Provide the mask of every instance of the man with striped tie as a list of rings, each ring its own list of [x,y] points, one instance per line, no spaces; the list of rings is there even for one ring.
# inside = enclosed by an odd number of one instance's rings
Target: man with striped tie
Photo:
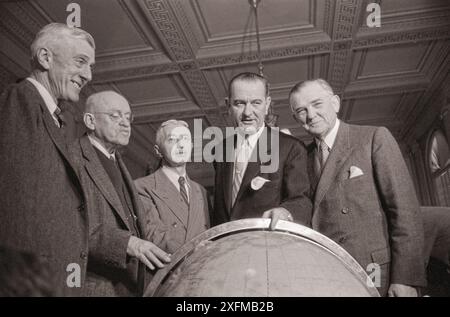
[[[352,255],[369,274],[376,268],[381,272],[377,287],[381,295],[398,296],[417,296],[416,288],[426,285],[424,259],[422,253],[424,241],[423,228],[419,212],[419,205],[410,176],[397,142],[386,128],[352,125],[336,119],[340,108],[340,99],[324,79],[316,79],[298,83],[292,89],[289,96],[291,109],[296,120],[313,136],[314,140],[308,148],[308,166],[311,182],[311,189],[314,197],[312,227],[332,239]]]
[[[161,159],[160,168],[148,176],[135,180],[135,184],[146,212],[150,217],[147,230],[148,234],[147,238],[167,252],[172,253],[194,237],[209,228],[208,197],[204,187],[190,179],[186,171],[186,162],[190,159],[192,147],[191,134],[186,121],[176,120],[169,120],[162,123],[157,132],[155,149],[156,153]]]

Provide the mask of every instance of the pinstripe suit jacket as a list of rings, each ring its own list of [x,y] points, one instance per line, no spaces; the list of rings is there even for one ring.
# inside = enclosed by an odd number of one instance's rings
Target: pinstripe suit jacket
[[[366,269],[369,263],[377,263],[382,268],[380,293],[385,294],[389,283],[396,283],[417,286],[426,286],[423,252],[424,238],[419,206],[411,178],[397,143],[386,128],[350,125],[341,122],[335,142],[319,180],[314,173],[314,162],[315,142],[311,143],[308,149],[308,166],[314,198],[313,217],[312,222],[313,228],[331,238],[345,249]],[[364,174],[350,178],[350,171],[354,167],[359,168]]]
[[[149,226],[146,230],[147,234],[147,240],[151,241],[167,252],[173,253],[185,243],[189,241],[197,235],[209,228],[209,215],[208,200],[206,190],[199,184],[187,178],[190,186],[189,195],[189,209],[182,199],[179,191],[170,181],[161,169],[159,169],[152,174],[134,181],[145,210],[150,216]]]
[[[48,264],[56,283],[55,290],[57,295],[74,296],[82,294],[79,287],[68,287],[66,281],[68,277],[67,266],[72,263],[78,264],[81,270],[81,285],[83,285],[87,261],[88,241],[88,223],[81,186],[75,172],[74,166],[69,158],[62,130],[57,127],[44,101],[33,84],[26,79],[19,83],[11,86],[4,91],[0,98],[0,244],[14,249],[18,249],[34,253]]]

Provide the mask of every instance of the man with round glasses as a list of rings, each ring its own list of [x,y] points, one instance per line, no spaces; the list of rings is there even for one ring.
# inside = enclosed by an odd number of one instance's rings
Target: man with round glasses
[[[86,281],[85,295],[92,296],[137,296],[142,295],[145,285],[145,266],[152,270],[163,267],[170,259],[169,255],[150,242],[145,240],[145,227],[149,220],[141,207],[141,203],[130,175],[118,151],[119,147],[128,145],[131,132],[132,115],[129,104],[124,97],[113,91],[104,91],[92,95],[87,99],[84,117],[84,123],[88,130],[87,134],[75,142],[71,149],[79,170],[80,177],[87,198],[90,230],[89,234],[89,258]]]

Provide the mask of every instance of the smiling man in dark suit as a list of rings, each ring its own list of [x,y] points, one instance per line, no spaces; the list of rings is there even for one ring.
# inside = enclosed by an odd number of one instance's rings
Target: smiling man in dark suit
[[[275,226],[278,219],[298,222],[305,225],[310,225],[311,209],[311,202],[308,196],[309,192],[309,182],[306,168],[307,154],[304,145],[298,140],[277,130],[265,126],[264,120],[271,101],[267,79],[254,73],[243,73],[236,75],[229,83],[229,97],[226,101],[237,131],[216,148],[215,175],[215,190],[214,209],[211,215],[212,226],[232,220],[257,217],[265,217],[272,218],[271,229]]]
[[[31,45],[32,71],[28,78],[6,89],[0,98],[0,244],[15,250],[30,252],[37,256],[44,266],[48,266],[54,281],[54,295],[79,295],[83,283],[87,261],[88,241],[88,226],[81,187],[67,152],[58,102],[63,101],[78,102],[80,89],[92,79],[91,67],[95,61],[95,45],[92,36],[78,28],[71,28],[63,24],[53,23],[41,29]]]
[[[338,120],[337,116],[340,106],[340,100],[326,81],[319,79],[302,82],[294,86],[290,93],[290,103],[295,119],[315,138],[308,149],[309,156],[308,165],[314,198],[312,227],[337,242],[357,260],[365,270],[369,269],[369,274],[375,266],[368,266],[373,263],[381,268],[381,278],[379,290],[382,295],[397,296],[417,296],[416,287],[426,286],[423,252],[424,238],[418,203],[412,181],[397,143],[386,128],[351,125]]]
[[[84,115],[84,122],[89,134],[83,136],[72,145],[70,149],[79,170],[80,177],[87,200],[87,206],[89,218],[89,258],[86,281],[85,295],[92,296],[139,296],[143,294],[145,283],[145,266],[152,270],[156,267],[160,268],[171,259],[168,255],[151,242],[144,240],[148,219],[143,211],[138,195],[130,175],[117,149],[128,144],[131,132],[132,115],[129,104],[125,98],[113,91],[104,91],[92,95],[88,98]]]

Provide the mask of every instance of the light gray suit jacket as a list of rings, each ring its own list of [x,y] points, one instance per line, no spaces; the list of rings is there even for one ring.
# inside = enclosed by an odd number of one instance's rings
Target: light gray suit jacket
[[[424,238],[418,202],[411,178],[397,143],[386,128],[350,125],[341,122],[336,139],[319,180],[314,172],[314,163],[315,141],[308,148],[309,157],[308,166],[314,198],[313,217],[312,222],[313,228],[331,238],[349,252],[361,265],[366,270],[368,263],[377,263],[381,268],[381,284],[380,293],[384,296],[390,283],[396,283],[417,286],[426,286],[425,269],[423,254]],[[360,169],[363,174],[352,178],[350,170]]]
[[[151,241],[169,253],[173,253],[185,243],[189,241],[197,235],[209,228],[209,221],[208,200],[206,191],[202,186],[188,178],[190,188],[189,193],[189,209],[182,199],[179,191],[171,182],[160,168],[152,174],[134,181],[146,213],[151,216],[146,229],[147,235],[147,240]]]

